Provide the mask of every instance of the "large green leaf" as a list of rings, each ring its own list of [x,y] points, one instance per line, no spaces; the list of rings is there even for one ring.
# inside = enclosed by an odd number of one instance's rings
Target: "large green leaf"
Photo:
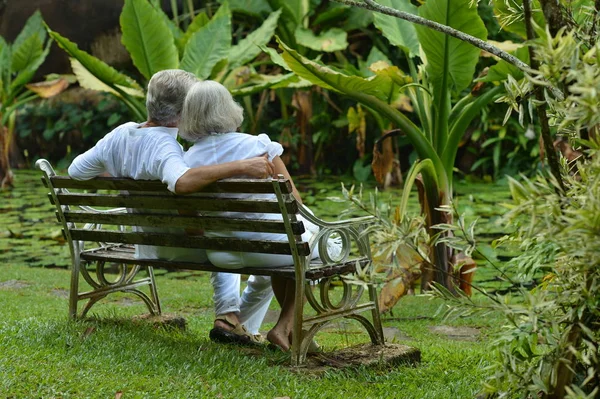
[[[269,3],[272,9],[276,9],[283,8],[283,11],[286,22],[289,21],[294,25],[294,29],[298,26],[308,27],[308,21],[304,18],[308,13],[310,9],[310,0],[269,0]]]
[[[283,51],[282,57],[296,75],[326,89],[348,94],[354,92],[370,95],[387,102],[392,85],[392,81],[386,76],[380,74],[368,79],[357,76],[351,76],[345,75],[319,63],[310,60],[302,56],[292,49],[280,42],[280,46]]]
[[[426,69],[429,81],[433,84],[438,95],[447,89],[458,92],[469,86],[472,81],[478,59],[481,51],[472,45],[460,40],[423,26],[416,26],[418,37],[427,60]],[[423,17],[451,27],[481,39],[486,39],[487,31],[483,22],[478,14],[476,6],[471,6],[471,0],[428,0],[419,10],[419,14]]]
[[[376,47],[374,46],[371,50],[368,56],[366,61],[359,61],[360,72],[361,72],[363,76],[371,76],[376,74],[368,68],[377,61],[383,61],[390,65],[392,64],[388,57]]]
[[[269,4],[268,0],[228,0],[229,6],[232,12],[237,12],[252,15],[259,15],[272,12],[272,9]],[[225,1],[220,0],[219,3],[223,3]]]
[[[319,51],[329,52],[333,52],[346,49],[348,45],[347,38],[347,33],[341,29],[337,28],[333,28],[316,35],[309,29],[299,26],[298,26],[295,32],[295,36],[297,43],[305,47]]]
[[[78,61],[74,58],[70,58],[72,69],[81,87],[93,90],[107,92],[112,94],[119,98],[130,110],[134,118],[140,121],[146,119],[146,111],[144,99],[145,97],[143,91],[117,85],[107,85],[101,81],[95,76]]]
[[[51,43],[52,42],[48,41],[44,49],[38,53],[35,57],[29,60],[27,64],[23,69],[18,70],[17,69],[18,73],[14,80],[11,83],[10,88],[11,92],[16,90],[27,83],[29,83],[34,76],[37,70],[45,60],[50,50]],[[37,38],[37,34],[31,37]],[[14,53],[13,58],[14,60]]]
[[[522,1],[508,0],[494,0],[494,13],[499,23],[503,30],[519,35],[523,39],[527,38],[526,30],[524,20]],[[538,0],[532,0],[532,15],[533,19],[538,26],[543,27],[545,26],[545,19]]]
[[[280,66],[284,69],[288,71],[292,71],[291,70],[281,55],[274,49],[270,47],[262,46],[261,45],[261,50],[269,55],[273,63]]]
[[[437,168],[441,169],[441,161],[430,144],[416,125],[400,112],[386,103],[388,91],[384,87],[392,87],[390,78],[377,76],[372,79],[365,79],[355,76],[346,76],[320,64],[309,60],[278,40],[280,47],[283,51],[283,58],[294,73],[324,88],[340,92],[362,103],[390,120],[403,130],[415,148],[421,158],[431,158]],[[386,101],[381,101],[382,96]]]
[[[161,6],[160,0],[151,0],[152,5],[165,23],[171,32],[176,44],[182,38],[183,34],[182,30],[179,27],[164,11]]]
[[[110,93],[119,97],[122,97],[122,93],[136,97],[145,98],[144,92],[140,89],[136,89],[115,85],[107,85],[96,77],[77,60],[71,57],[70,60],[72,70],[75,75],[80,86],[87,89],[106,92]],[[118,87],[119,91],[116,91]]]
[[[230,63],[230,67],[233,68],[246,63],[255,58],[255,57],[262,52],[260,46],[266,45],[271,39],[277,26],[278,19],[281,14],[281,10],[277,10],[268,17],[259,28],[250,33],[247,37],[241,40],[234,46],[230,49],[228,57]]]
[[[16,51],[19,46],[30,37],[36,34],[43,44],[47,36],[42,17],[41,13],[37,10],[29,17],[25,24],[23,28],[16,38],[13,43],[13,49]]]
[[[243,96],[252,94],[266,90],[283,83],[294,79],[296,76],[290,73],[283,75],[267,75],[257,74],[250,77],[246,84],[240,87],[230,88],[232,95],[237,96]]]
[[[374,24],[392,44],[401,48],[409,52],[410,56],[414,56],[419,54],[419,43],[414,25],[410,22],[391,16],[378,13],[374,13]],[[379,4],[412,14],[417,14],[417,7],[406,0],[378,0]]]
[[[17,72],[27,68],[27,66],[35,61],[43,52],[43,43],[37,34],[35,34],[30,36],[19,45],[15,47],[13,45],[12,71]]]
[[[134,80],[127,76],[118,72],[113,68],[97,58],[79,49],[77,45],[66,38],[48,28],[49,35],[58,43],[58,45],[72,57],[78,60],[90,73],[109,86],[114,85],[136,89],[142,89]]]
[[[11,77],[11,46],[7,44],[5,40],[0,36],[0,109],[2,109],[2,103],[6,103],[6,98],[8,87]]]
[[[186,31],[177,41],[177,45],[180,50],[180,54],[183,54],[186,45],[192,35],[198,31],[204,26],[208,24],[210,20],[205,12],[200,12],[202,13],[197,14],[192,21],[188,27]]]
[[[155,73],[162,70],[178,68],[179,61],[178,52],[174,42],[173,34],[157,10],[145,0],[126,0],[120,18],[120,22],[122,33],[122,42],[129,52],[134,64],[143,76],[148,79]]]
[[[181,64],[181,68],[194,74],[202,79],[208,78],[214,66],[220,61],[227,56],[231,47],[231,15],[227,3],[224,3],[219,9],[210,22],[192,35],[186,45],[184,54]]]
[[[501,59],[497,64],[489,68],[487,75],[481,78],[477,79],[477,81],[492,82],[501,82],[506,80],[509,74],[510,75],[518,80],[524,77],[523,71],[515,66]],[[526,63],[529,64],[529,52],[527,46],[522,46],[513,53],[517,58]]]

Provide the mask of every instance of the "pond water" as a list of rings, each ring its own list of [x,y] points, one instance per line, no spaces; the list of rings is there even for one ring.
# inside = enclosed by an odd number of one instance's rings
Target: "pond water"
[[[54,207],[49,203],[46,190],[41,183],[41,172],[33,170],[16,170],[15,187],[12,191],[0,192],[0,264],[5,265],[27,265],[33,267],[55,267],[66,268],[70,263],[70,257],[54,213]],[[508,186],[504,183],[486,183],[461,181],[457,183],[455,199],[459,212],[464,215],[467,223],[477,219],[476,237],[492,256],[497,256],[500,263],[511,256],[511,251],[506,249],[491,250],[490,242],[506,234],[505,228],[497,222],[506,209],[501,204],[511,201]],[[348,203],[333,201],[331,197],[342,198],[341,183],[348,188],[355,184],[350,177],[329,177],[316,179],[297,177],[295,181],[305,203],[320,217],[326,220],[336,220],[341,213],[348,208]],[[486,268],[484,260],[478,260],[479,268],[477,280],[481,282],[495,282],[497,272],[492,268]],[[399,203],[402,191],[398,187],[380,193],[380,198],[395,204]],[[411,197],[408,213],[415,214],[419,211],[416,192]],[[375,190],[375,183],[364,183],[362,192],[366,196]]]

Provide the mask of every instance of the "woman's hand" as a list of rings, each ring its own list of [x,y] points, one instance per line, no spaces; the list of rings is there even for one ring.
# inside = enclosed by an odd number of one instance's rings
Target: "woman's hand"
[[[251,158],[246,160],[238,161],[244,163],[244,175],[246,175],[255,178],[265,178],[274,176],[275,167],[273,163],[268,160],[268,157],[265,153],[265,155],[258,157]]]

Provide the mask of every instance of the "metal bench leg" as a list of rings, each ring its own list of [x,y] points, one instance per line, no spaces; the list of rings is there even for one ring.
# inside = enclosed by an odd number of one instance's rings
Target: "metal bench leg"
[[[161,315],[162,313],[158,294],[157,289],[153,268],[152,266],[147,266],[146,269],[150,280],[149,285],[151,301],[153,302],[155,308],[154,311],[150,309],[151,313],[157,315]]]
[[[375,341],[372,337],[372,343],[376,345],[384,345],[384,338],[379,309],[378,304],[377,290],[374,285],[370,284],[368,288],[370,300],[374,303],[375,307],[371,310],[372,316],[373,326],[375,330],[376,336]]]
[[[71,278],[70,284],[69,301],[69,317],[72,319],[76,319],[78,310],[78,301],[79,291],[78,293],[79,285],[80,263],[80,259],[76,258],[72,263]]]

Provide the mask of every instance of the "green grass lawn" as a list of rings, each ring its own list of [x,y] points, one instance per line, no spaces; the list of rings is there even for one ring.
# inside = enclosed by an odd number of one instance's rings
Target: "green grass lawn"
[[[486,376],[486,366],[490,359],[490,336],[502,321],[495,316],[465,318],[449,323],[434,315],[442,302],[421,296],[403,297],[393,311],[393,315],[383,316],[384,327],[395,334],[394,341],[421,349],[422,361],[418,366],[371,367],[348,370],[331,369],[317,374],[306,369],[294,370],[287,366],[287,355],[265,349],[249,349],[213,343],[207,338],[213,319],[209,273],[157,271],[157,282],[164,312],[185,317],[188,325],[186,331],[154,327],[146,323],[132,322],[130,316],[145,313],[145,308],[137,297],[124,295],[111,296],[92,309],[95,320],[72,322],[67,319],[69,272],[66,267],[69,263],[68,249],[60,241],[59,229],[36,173],[17,171],[16,191],[0,193],[0,354],[0,398],[137,398],[278,398],[473,398]],[[369,340],[358,324],[351,323],[334,325],[316,336],[326,352]],[[469,217],[483,217],[489,237],[498,233],[492,223],[498,212],[492,205],[509,198],[506,188],[502,186],[495,188],[492,200],[474,199],[465,194],[462,205]],[[453,337],[435,332],[435,328],[444,325],[475,327],[480,332],[463,337]],[[315,199],[312,205],[318,215],[336,212],[317,207],[328,194],[324,187],[305,192]],[[488,284],[495,274],[483,266],[476,279]],[[265,331],[273,324],[270,320],[264,327]],[[273,314],[278,307],[272,303]]]

